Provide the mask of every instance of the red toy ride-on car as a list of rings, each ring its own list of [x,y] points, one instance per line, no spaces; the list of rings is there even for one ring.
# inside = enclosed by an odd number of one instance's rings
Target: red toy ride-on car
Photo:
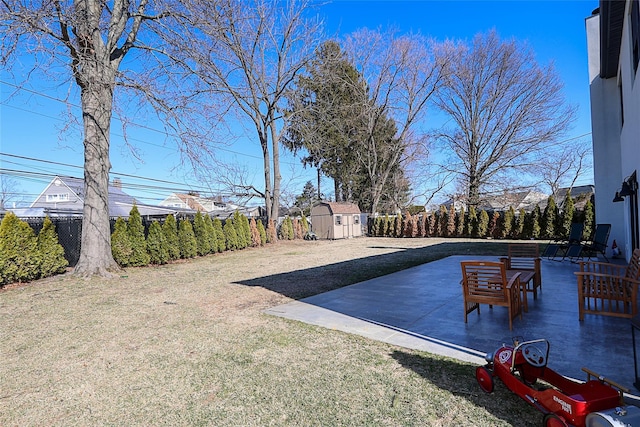
[[[542,426],[549,427],[561,426],[566,427],[572,426],[583,427],[640,426],[640,408],[633,406],[625,406],[623,399],[623,392],[629,392],[626,388],[583,367],[588,376],[587,381],[582,383],[566,378],[547,367],[550,345],[546,338],[531,341],[517,342],[510,346],[504,344],[494,352],[486,355],[487,364],[476,369],[476,378],[480,386],[485,392],[490,393],[494,390],[494,378],[498,377],[508,388],[544,414]]]

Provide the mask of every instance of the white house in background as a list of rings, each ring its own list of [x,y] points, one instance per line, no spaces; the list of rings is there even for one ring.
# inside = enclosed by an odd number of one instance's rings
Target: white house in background
[[[634,248],[639,248],[638,211],[638,187],[637,174],[640,167],[640,78],[638,72],[640,57],[640,0],[610,1],[601,0],[599,6],[586,21],[591,108],[592,133],[594,164],[596,222],[612,224],[609,247],[614,239],[628,261]]]
[[[84,201],[84,180],[79,178],[60,176],[55,176],[40,194],[35,199],[28,208],[9,209],[20,217],[63,216],[82,216]],[[176,209],[170,209],[137,203],[136,199],[122,190],[122,182],[116,178],[109,186],[109,216],[128,218],[134,203],[142,216],[163,216],[176,213]]]
[[[259,207],[246,207],[227,202],[222,201],[218,198],[203,197],[193,194],[172,193],[165,199],[159,203],[160,206],[188,210],[195,212],[199,211],[203,213],[207,213],[214,217],[219,217],[223,219],[232,216],[236,210],[248,217],[256,217],[260,216],[260,211]]]

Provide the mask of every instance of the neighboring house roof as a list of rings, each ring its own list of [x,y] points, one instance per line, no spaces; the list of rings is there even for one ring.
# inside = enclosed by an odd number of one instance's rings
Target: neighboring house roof
[[[25,217],[32,216],[82,216],[84,200],[84,183],[83,179],[73,177],[55,176],[52,180],[28,208],[12,210],[19,216]],[[160,206],[147,205],[138,203],[134,197],[124,192],[121,187],[120,181],[116,181],[109,184],[109,216],[128,218],[132,208],[135,204],[142,216],[159,216],[173,214],[182,210],[174,207],[169,208]],[[61,201],[47,201],[47,196],[65,194],[65,199]]]
[[[524,192],[507,193],[483,197],[477,209],[489,211],[507,211],[511,206],[516,211],[523,209],[527,212],[532,211],[538,204],[542,208],[546,205],[547,195],[543,193],[535,191],[522,191]],[[466,204],[456,200],[454,207],[464,206],[466,209]],[[451,199],[442,204],[447,207],[454,203]]]
[[[527,212],[532,211],[536,206],[545,201],[549,196],[538,191],[520,191],[516,193],[508,193],[487,197],[480,203],[480,209],[495,211],[505,211],[512,207],[516,211],[523,209]]]
[[[71,192],[69,202],[82,204],[84,200],[84,180],[79,178],[62,176],[55,176],[43,191],[34,201],[30,206],[31,208],[38,207],[51,207],[51,202],[46,202],[46,195],[62,191],[66,189]],[[125,193],[120,186],[110,183],[108,188],[110,209],[113,203],[119,202],[132,204],[136,202],[135,198]]]
[[[170,206],[174,207],[178,206],[195,211],[208,212],[210,213],[219,211],[234,210],[240,209],[241,207],[237,205],[221,201],[219,198],[203,197],[197,195],[178,193],[173,193],[158,204],[161,206]]]
[[[574,202],[574,209],[583,210],[587,202],[587,201],[591,200],[595,193],[595,186],[591,185],[585,185],[583,186],[578,186],[571,188],[562,188],[557,191],[557,194],[555,199],[558,206],[562,209],[564,202],[564,200],[568,191],[571,190],[571,196]]]
[[[322,204],[328,206],[332,215],[335,214],[360,214],[361,212],[357,204],[346,202],[319,202],[318,205]]]

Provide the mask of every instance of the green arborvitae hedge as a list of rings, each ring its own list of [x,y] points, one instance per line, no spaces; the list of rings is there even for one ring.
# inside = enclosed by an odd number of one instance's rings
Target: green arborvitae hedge
[[[231,221],[234,227],[236,235],[236,249],[243,249],[247,247],[249,243],[246,238],[244,231],[240,213],[236,210],[233,215],[233,219]]]
[[[173,215],[169,214],[166,218],[162,226],[163,235],[164,235],[166,243],[169,260],[176,260],[180,258],[180,250],[177,231],[177,223]]]
[[[0,226],[0,284],[4,285],[8,283],[29,281],[39,277],[39,271],[37,251],[37,240],[34,231],[26,222],[22,221],[14,214],[10,212],[5,215]]]
[[[117,264],[123,267],[129,266],[133,251],[132,246],[127,228],[127,224],[123,218],[118,217],[115,223],[114,230],[111,236],[111,244],[112,254]]]
[[[195,216],[193,227],[194,234],[196,239],[196,247],[197,255],[202,256],[207,254],[210,252],[209,239],[207,233],[205,221],[203,216],[199,210]]]
[[[189,220],[184,219],[179,222],[178,229],[178,239],[181,257],[182,259],[192,258],[197,255],[197,244],[192,224]]]
[[[212,219],[210,215],[204,215],[206,235],[207,237],[207,241],[208,253],[213,253],[217,252],[217,245],[216,234]]]
[[[260,235],[261,245],[265,245],[267,242],[267,234],[262,221],[260,220],[258,221],[257,222],[257,228]]]
[[[232,219],[228,218],[225,222],[223,229],[225,237],[225,244],[226,250],[234,250],[238,249],[238,238],[235,226],[234,225]]]
[[[40,270],[39,277],[46,277],[65,272],[68,262],[65,256],[64,248],[59,243],[58,237],[53,224],[47,216],[43,221],[43,226],[38,235],[37,240],[37,251],[38,263]]]
[[[131,209],[127,226],[127,230],[132,251],[129,263],[130,266],[147,266],[150,262],[150,257],[147,251],[147,247],[145,237],[145,231],[140,214],[136,205],[134,205]]]
[[[150,258],[150,262],[153,264],[166,264],[169,260],[169,253],[165,236],[162,227],[158,221],[153,221],[149,228],[147,239],[147,248]]]
[[[214,235],[215,241],[215,251],[219,253],[226,250],[226,238],[223,229],[222,221],[218,217],[213,220]]]

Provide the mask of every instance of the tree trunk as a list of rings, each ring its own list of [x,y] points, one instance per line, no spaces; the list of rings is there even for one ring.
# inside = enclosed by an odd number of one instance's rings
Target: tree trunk
[[[80,82],[84,130],[84,201],[80,257],[74,273],[86,277],[93,275],[107,276],[120,269],[112,257],[108,201],[109,173],[111,167],[109,155],[110,131],[115,73],[108,61],[106,65],[98,59],[87,61],[83,64],[84,80]]]
[[[270,126],[273,156],[273,193],[271,207],[271,218],[276,220],[279,216],[279,207],[280,189],[281,179],[279,159],[279,139],[273,121]]]
[[[258,131],[263,155],[263,162],[265,190],[264,189],[265,207],[268,220],[277,219],[273,217],[272,207],[271,174],[271,167],[268,142],[265,133]]]

